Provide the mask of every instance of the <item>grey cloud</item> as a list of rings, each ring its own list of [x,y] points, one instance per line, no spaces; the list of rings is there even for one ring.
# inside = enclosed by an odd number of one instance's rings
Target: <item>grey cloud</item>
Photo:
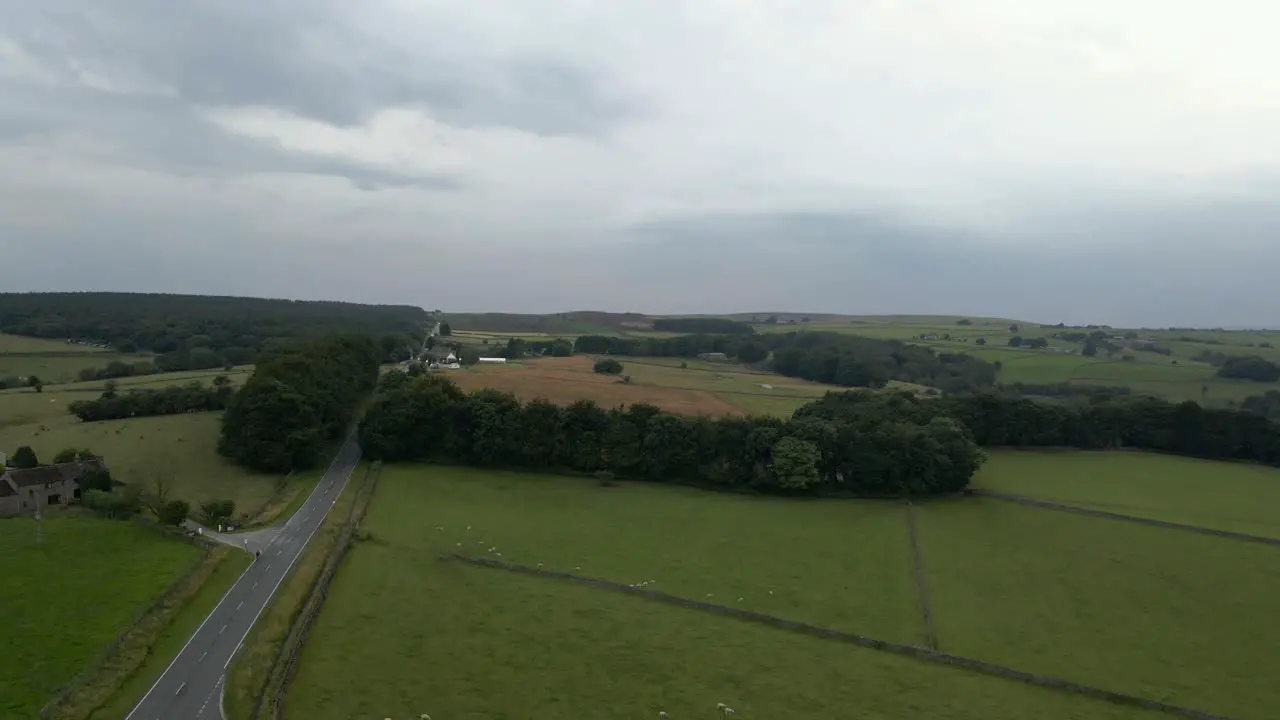
[[[9,12],[11,38],[33,55],[69,74],[72,61],[91,68],[145,76],[176,91],[185,103],[209,106],[269,105],[337,125],[355,125],[372,112],[389,105],[422,104],[443,120],[456,124],[505,126],[542,134],[599,134],[640,112],[638,102],[606,91],[610,85],[587,69],[553,56],[529,55],[503,60],[465,59],[434,54],[429,34],[413,52],[384,47],[360,31],[354,17],[367,11],[365,5],[334,0],[266,0],[246,4],[213,0],[106,0],[88,5],[77,0],[45,0],[39,3],[17,3]]]

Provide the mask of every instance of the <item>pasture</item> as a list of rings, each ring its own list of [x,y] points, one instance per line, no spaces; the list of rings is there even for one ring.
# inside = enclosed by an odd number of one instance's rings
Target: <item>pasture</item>
[[[0,519],[0,617],[4,617],[4,652],[0,654],[0,716],[30,718],[53,697],[59,687],[87,668],[103,651],[159,594],[200,558],[199,548],[161,535],[137,523],[106,520],[71,512],[50,514],[43,522],[41,545],[35,545],[35,522],[29,518]]]
[[[17,447],[29,444],[46,463],[62,448],[88,448],[103,455],[116,478],[127,483],[145,483],[159,473],[170,479],[173,497],[189,500],[194,506],[207,499],[227,498],[236,501],[237,509],[253,515],[274,501],[278,504],[275,476],[249,472],[226,461],[216,451],[221,413],[199,413],[135,418],[86,423],[67,412],[67,405],[78,400],[97,398],[104,385],[98,381],[57,386],[39,393],[26,389],[0,391],[0,449],[12,454]],[[238,368],[228,372],[201,371],[152,375],[119,379],[119,390],[157,388],[198,380],[207,385],[218,374],[226,374],[238,386],[249,377],[249,368]],[[301,492],[313,478],[309,476],[283,489],[286,494]]]
[[[1105,511],[1243,533],[1280,538],[1280,469],[1241,463],[1228,463],[1139,452],[1045,452],[1018,450],[989,451],[992,459],[976,475],[972,486]]]
[[[469,469],[404,465],[385,468],[358,544],[344,562],[311,634],[284,705],[286,717],[380,717],[591,718],[717,717],[716,703],[727,703],[742,718],[927,718],[987,720],[1158,717],[1153,714],[916,660],[812,638],[585,586],[439,560],[441,553],[460,553],[634,583],[684,597],[740,607],[908,643],[924,642],[915,595],[904,506],[893,502],[779,500],[628,483],[605,487],[586,479],[488,472]]]
[[[1280,548],[1174,530],[1028,507],[991,498],[928,503],[919,508],[920,538],[940,647],[948,652],[1237,718],[1263,720],[1274,717],[1280,707],[1280,688],[1272,680],[1278,668],[1274,632],[1274,599],[1280,592]]]
[[[134,362],[151,358],[150,354],[124,354],[105,349],[57,340],[49,340],[4,334],[0,333],[0,378],[37,376],[46,384],[66,383],[76,380],[79,371],[86,368],[104,367],[112,361]]]

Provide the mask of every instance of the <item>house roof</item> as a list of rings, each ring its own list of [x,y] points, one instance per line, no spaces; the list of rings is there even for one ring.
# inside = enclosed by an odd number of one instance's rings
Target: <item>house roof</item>
[[[0,482],[0,497],[7,497],[11,496],[16,495],[16,491],[8,483],[4,482]]]
[[[8,475],[17,487],[28,487],[47,483],[78,479],[87,469],[103,469],[104,465],[100,458],[81,463],[75,462],[52,465],[46,465],[28,469],[11,469]]]

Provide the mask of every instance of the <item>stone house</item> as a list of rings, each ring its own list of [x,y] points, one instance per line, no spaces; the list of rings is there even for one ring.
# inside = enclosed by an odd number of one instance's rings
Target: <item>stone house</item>
[[[0,518],[32,513],[39,509],[69,505],[81,498],[80,477],[90,470],[105,470],[106,466],[100,457],[88,460],[40,466],[35,468],[23,469],[4,467],[0,479]]]

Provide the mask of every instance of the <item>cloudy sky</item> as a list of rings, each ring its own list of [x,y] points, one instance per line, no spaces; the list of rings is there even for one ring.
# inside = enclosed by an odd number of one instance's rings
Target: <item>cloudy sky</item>
[[[1280,326],[1280,46],[1273,41],[1280,10],[1264,0],[1219,0],[1211,4],[1149,0],[483,0],[254,0],[0,0],[0,291],[94,289],[233,294],[401,303],[463,311],[627,310],[658,313],[753,311],[974,314],[1075,323]]]

